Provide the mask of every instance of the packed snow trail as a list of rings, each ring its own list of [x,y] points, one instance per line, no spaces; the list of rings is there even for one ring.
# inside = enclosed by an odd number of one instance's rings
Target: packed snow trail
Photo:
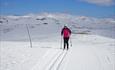
[[[35,44],[39,44],[39,46],[34,46],[34,48],[29,48],[25,46],[25,50],[24,47],[24,45],[19,47],[20,43],[23,44],[27,44],[24,42],[22,43],[22,42],[16,43],[18,42],[3,42],[1,43],[2,47],[1,50],[2,58],[2,63],[1,63],[2,67],[2,70],[8,70],[6,69],[13,70],[113,70],[115,69],[114,65],[115,65],[114,61],[115,62],[114,56],[115,52],[115,40],[113,39],[106,38],[101,36],[93,35],[73,35],[72,38],[72,46],[68,51],[60,49],[58,48],[61,48],[56,46],[60,43],[56,43],[58,44],[54,43],[57,41],[51,42],[44,42],[46,43],[42,45],[42,44],[38,42],[34,42]],[[17,45],[16,48],[9,46],[10,44]],[[49,43],[53,43],[53,45],[48,45]],[[58,39],[60,38],[55,38]],[[8,66],[10,67],[5,67]],[[2,64],[4,64],[3,66]]]
[[[58,69],[60,66],[67,53],[67,52],[65,49],[64,51],[59,49],[60,50],[57,49],[53,50],[55,49],[51,50],[53,49],[49,49],[41,59],[42,60],[39,60],[37,64],[31,69],[34,70],[58,70]],[[52,52],[53,52],[53,53],[52,54]]]
[[[113,45],[111,44],[115,41],[113,40],[105,40],[108,38],[103,38],[99,36],[100,37],[96,36],[98,37],[93,36],[89,35],[91,36],[80,35],[79,37],[79,35],[76,37],[75,35],[72,43],[72,47],[67,51],[65,51],[58,49],[53,49],[53,50],[48,53],[50,54],[45,54],[48,56],[45,58],[49,58],[49,61],[48,59],[46,60],[47,64],[45,65],[44,64],[44,59],[43,62],[41,62],[44,66],[40,66],[42,65],[39,66],[43,68],[42,69],[38,69],[37,67],[40,65],[34,67],[37,69],[32,69],[35,70],[114,70],[114,55],[113,55],[115,52],[111,53],[108,48],[103,48],[103,46],[106,47],[108,47],[108,45]],[[106,43],[104,46],[103,43]],[[95,39],[96,37],[98,39]],[[93,40],[94,38],[94,41],[91,40]],[[113,46],[109,47],[110,48]],[[77,38],[77,40],[75,39]],[[85,39],[86,38],[88,39]]]
[[[49,50],[38,63],[39,64],[36,64],[32,70],[110,70],[108,69],[113,70],[112,67],[113,66],[108,65],[112,63],[105,63],[109,61],[108,60],[101,58],[104,57],[98,54],[99,48],[98,50],[94,48],[92,48],[89,46],[75,46],[77,47],[73,47],[68,50],[69,51],[63,50],[65,51],[61,50],[57,50],[53,49],[54,50]],[[101,52],[100,54],[102,54]]]
[[[62,63],[59,69],[60,70],[114,70],[114,65],[111,63],[114,63],[110,60],[108,61],[105,55],[103,53],[103,55],[99,55],[98,50],[100,52],[100,50],[94,49],[90,47],[84,46],[81,46],[77,47],[71,48],[70,52],[67,54],[67,56]],[[113,58],[110,58],[108,55],[109,59],[111,59]],[[100,53],[101,54],[102,54],[102,52]],[[104,57],[106,58],[103,58]]]
[[[59,70],[59,69],[61,65],[61,64],[66,56],[67,55],[67,51],[64,50],[62,54],[56,59],[52,65],[49,70]]]
[[[76,48],[71,48],[70,53],[71,51],[70,55],[69,53],[65,61],[63,62],[65,62],[67,66],[64,67],[64,66],[61,66],[60,70],[103,70],[103,68],[101,64],[100,59],[99,61],[97,56],[94,56],[96,55],[92,52],[94,51],[90,51],[92,50],[86,46],[82,47],[84,46],[80,46]],[[64,65],[64,63],[62,64]]]
[[[107,40],[102,39],[104,41],[101,41],[101,38],[102,37],[97,37],[97,39],[100,38],[99,42],[98,40],[94,42],[95,41],[90,41],[90,37],[87,37],[86,35],[87,40],[85,40],[85,36],[77,36],[80,37],[78,38],[83,37],[81,40],[77,41],[75,41],[76,36],[75,38],[74,36],[73,44],[72,48],[70,48],[69,52],[64,60],[61,65],[59,70],[113,70],[115,69],[114,65],[115,63],[114,63],[115,61],[114,56],[115,52],[113,50],[112,54],[109,50],[109,49],[106,48],[106,49],[102,47],[109,47],[107,46],[111,44],[108,44],[113,41],[115,42],[115,40],[110,40],[110,42],[107,42],[106,45],[104,45],[100,42],[103,42],[105,43]],[[80,42],[80,41],[82,41],[81,45]],[[103,46],[98,46],[100,45],[102,44],[102,45]],[[115,47],[112,49],[115,50]],[[98,41],[99,43],[99,44],[97,43]],[[93,40],[93,35],[92,38]],[[84,42],[83,40],[84,37]],[[88,42],[89,41],[91,42]]]

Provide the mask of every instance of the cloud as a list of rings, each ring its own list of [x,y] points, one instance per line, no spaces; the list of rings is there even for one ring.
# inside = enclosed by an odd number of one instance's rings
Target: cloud
[[[105,6],[108,6],[115,5],[115,0],[80,0],[82,1],[94,4]]]

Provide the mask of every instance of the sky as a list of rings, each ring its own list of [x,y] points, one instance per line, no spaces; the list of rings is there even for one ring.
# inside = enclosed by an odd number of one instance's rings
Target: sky
[[[84,16],[99,17],[114,17],[115,15],[115,0],[0,0],[0,15],[23,15],[31,13],[43,13],[41,12],[56,13],[54,12],[59,13],[68,13],[73,15]]]

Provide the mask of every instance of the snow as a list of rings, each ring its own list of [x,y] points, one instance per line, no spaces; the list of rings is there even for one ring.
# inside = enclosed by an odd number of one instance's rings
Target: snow
[[[114,70],[115,68],[115,35],[115,23],[112,21],[115,21],[114,19],[110,18],[99,19],[90,17],[82,16],[73,16],[71,15],[58,13],[54,14],[46,13],[42,13],[44,14],[35,14],[20,16],[7,16],[1,17],[1,18],[3,22],[0,26],[0,70]],[[72,30],[72,35],[69,41],[70,48],[68,51],[59,49],[63,47],[63,42],[62,38],[60,35],[61,28],[67,23],[68,27]],[[28,25],[32,42],[32,48],[30,47],[30,43],[27,31],[27,26],[25,25]],[[5,21],[8,20],[8,22]],[[35,20],[38,19],[40,20]],[[48,24],[43,24],[46,23]]]

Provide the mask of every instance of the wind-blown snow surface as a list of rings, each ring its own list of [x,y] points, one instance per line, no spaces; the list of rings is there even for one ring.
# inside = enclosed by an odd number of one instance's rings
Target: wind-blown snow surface
[[[50,14],[47,13],[43,14],[35,14],[37,15],[32,14],[23,16],[1,16],[0,19],[0,69],[3,70],[113,70],[115,69],[114,64],[115,66],[115,30],[115,20],[111,18],[107,18],[101,19],[89,17],[81,16],[74,16],[66,14],[58,14],[60,13],[54,14]],[[60,49],[63,45],[62,37],[60,36],[60,32],[62,28],[65,24],[72,30],[72,35],[70,41],[70,48],[68,51]],[[32,43],[32,48],[30,47],[29,36],[27,30],[28,27]]]

